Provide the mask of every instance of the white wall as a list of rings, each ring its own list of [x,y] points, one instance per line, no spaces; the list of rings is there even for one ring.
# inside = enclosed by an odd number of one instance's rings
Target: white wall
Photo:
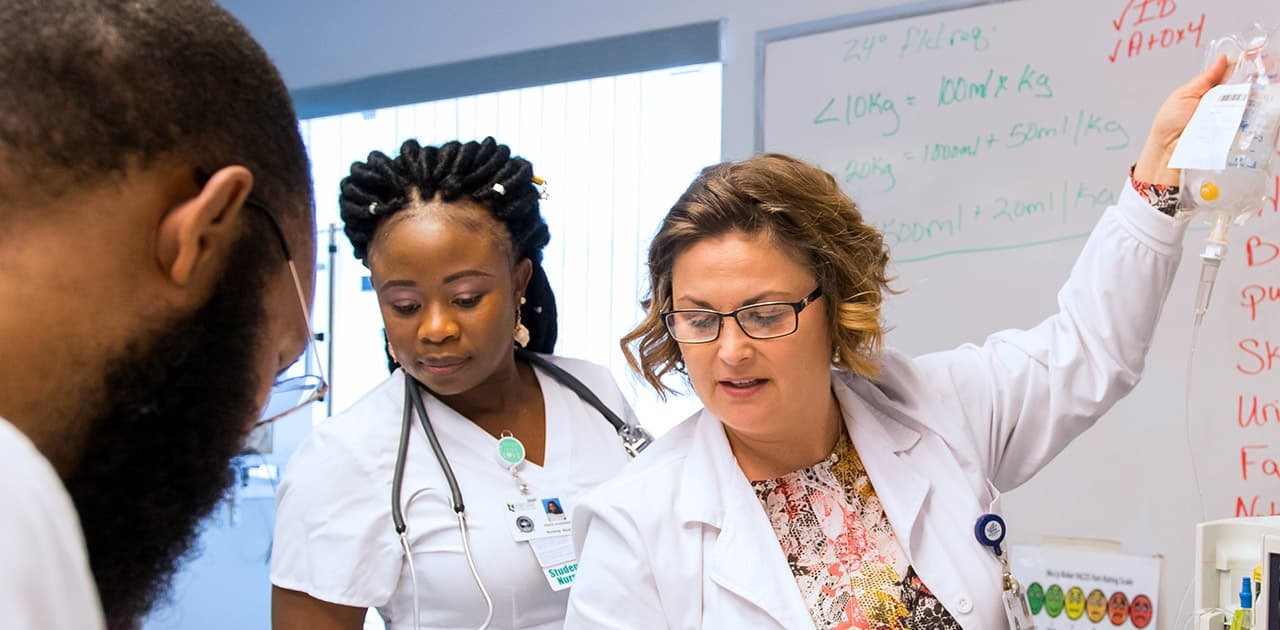
[[[313,87],[394,72],[712,20],[726,19],[722,143],[725,160],[748,156],[753,150],[755,37],[759,30],[908,3],[887,0],[848,1],[828,0],[649,0],[645,2],[621,2],[614,0],[474,0],[466,3],[434,0],[220,0],[223,5],[245,23],[276,62],[291,88]]]

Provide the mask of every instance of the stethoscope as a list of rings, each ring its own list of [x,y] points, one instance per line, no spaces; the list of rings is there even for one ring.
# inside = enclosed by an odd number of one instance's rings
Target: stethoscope
[[[451,506],[456,516],[466,558],[473,577],[486,603],[487,611],[485,619],[478,630],[485,630],[493,619],[493,601],[479,575],[472,553],[465,516],[465,505],[457,480],[429,419],[422,397],[423,386],[405,371],[405,399],[402,424],[392,484],[392,519],[407,561],[413,589],[414,629],[420,629],[420,608],[418,582],[407,534],[407,526],[401,507],[401,498],[405,465],[413,419],[415,411],[449,486]],[[566,387],[603,416],[615,429],[629,455],[634,458],[651,443],[654,438],[642,427],[626,423],[602,402],[585,384],[568,372],[538,354],[517,348],[515,356],[551,376],[558,383]],[[425,488],[413,493],[405,503],[406,508],[418,494],[431,489]]]

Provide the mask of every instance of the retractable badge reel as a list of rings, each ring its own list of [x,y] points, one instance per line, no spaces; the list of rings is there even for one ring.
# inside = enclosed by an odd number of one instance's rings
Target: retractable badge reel
[[[526,451],[521,441],[513,436],[510,431],[503,431],[500,438],[497,442],[498,455],[499,459],[511,474],[521,494],[528,494],[528,486],[519,475],[519,470],[526,458]]]
[[[1005,538],[1007,530],[1004,520],[998,514],[988,513],[981,516],[975,524],[975,537],[980,544],[991,549],[1002,565],[1002,601],[1008,621],[1010,630],[1034,630],[1035,627],[1025,593],[1020,584],[1012,574],[1006,557],[1003,552],[1001,545]]]

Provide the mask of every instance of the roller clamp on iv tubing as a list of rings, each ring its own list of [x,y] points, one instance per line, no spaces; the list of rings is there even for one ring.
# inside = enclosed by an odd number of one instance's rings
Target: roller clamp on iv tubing
[[[1205,244],[1205,248],[1200,257],[1202,261],[1201,273],[1197,291],[1194,314],[1196,327],[1200,325],[1207,311],[1219,268],[1227,250],[1227,231],[1232,218],[1224,214],[1217,214],[1214,218],[1213,226]]]

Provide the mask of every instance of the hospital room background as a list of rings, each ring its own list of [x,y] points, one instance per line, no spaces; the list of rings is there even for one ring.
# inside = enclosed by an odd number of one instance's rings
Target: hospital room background
[[[677,395],[663,401],[630,371],[616,342],[640,319],[646,247],[664,214],[700,169],[721,160],[743,158],[760,149],[764,36],[787,37],[786,29],[800,24],[815,32],[844,23],[865,23],[1004,2],[961,0],[657,0],[638,2],[577,0],[446,2],[414,0],[219,0],[259,39],[280,69],[294,96],[312,165],[317,217],[316,352],[302,359],[325,370],[333,388],[325,401],[255,434],[235,465],[237,481],[231,494],[203,527],[198,550],[174,580],[170,600],[147,617],[145,630],[267,629],[270,625],[269,565],[276,485],[290,455],[314,424],[350,405],[387,376],[381,321],[366,269],[353,257],[337,212],[338,182],[373,149],[393,153],[407,137],[429,144],[493,136],[533,162],[549,194],[542,207],[552,234],[544,264],[558,300],[561,336],[556,353],[607,365],[647,428],[659,436],[698,408],[696,397]],[[1214,467],[1235,471],[1241,462],[1190,458],[1180,432],[1148,452],[1114,443],[1118,434],[1141,442],[1150,425],[1135,423],[1126,431],[1079,441],[1030,488],[1004,499],[1035,525],[1021,530],[1011,518],[1010,540],[1030,544],[1052,536],[1116,539],[1125,552],[1162,558],[1159,610],[1171,618],[1192,579],[1196,522],[1238,516],[1234,492],[1217,493]],[[1089,460],[1088,452],[1134,474],[1112,486],[1079,487],[1072,472]],[[1154,493],[1169,499],[1166,532],[1147,538],[1137,534],[1151,518],[1145,499],[1116,497]],[[1184,385],[1187,339],[1179,332],[1158,339],[1180,363],[1164,386]],[[934,337],[901,338],[888,339],[913,351],[942,349]],[[1142,2],[1089,0],[1101,19]],[[1068,260],[1084,241],[1068,240],[1046,245],[1053,257]],[[1060,275],[1044,279],[1038,306],[1050,307]],[[1181,388],[1167,426],[1169,432],[1183,431]],[[1054,495],[1072,504],[1073,514],[1056,519],[1037,512],[1060,505]],[[1191,298],[1174,290],[1171,310],[1183,315]],[[1190,63],[1175,76],[1192,76],[1200,53],[1183,51]],[[1132,161],[1146,129],[1130,129],[1131,145]],[[1113,415],[1139,416],[1133,405],[1121,405]],[[993,304],[990,310],[1010,318],[1020,312]],[[1196,2],[1160,3],[1159,11]],[[1256,19],[1280,20],[1274,9]],[[1134,108],[1150,114],[1156,101]],[[1200,481],[1194,465],[1211,471]],[[1197,272],[1184,266],[1180,282]],[[382,627],[373,614],[365,628]]]

